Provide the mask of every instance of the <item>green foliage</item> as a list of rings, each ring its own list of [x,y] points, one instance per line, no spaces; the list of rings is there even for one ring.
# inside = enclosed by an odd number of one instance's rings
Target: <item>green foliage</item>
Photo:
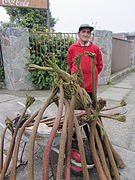
[[[47,10],[41,9],[24,8],[19,8],[7,7],[5,8],[7,12],[7,13],[10,17],[10,22],[8,23],[2,23],[0,24],[4,27],[15,26],[23,26],[28,28],[32,31],[46,31],[47,27]],[[54,19],[56,18],[52,18],[51,13],[50,11],[50,27],[54,27],[55,23],[56,25],[57,20]]]
[[[0,82],[4,82],[4,68],[0,66]]]
[[[113,84],[112,80],[110,80],[106,83],[109,85]]]
[[[56,34],[50,34],[44,33],[36,34],[32,33],[30,37],[30,57],[29,64],[36,64],[42,66],[47,66],[46,62],[44,57],[49,53],[54,53],[55,55],[55,61],[58,66],[62,69],[67,72],[69,72],[69,70],[67,62],[67,51],[69,46],[75,42],[75,40],[71,37],[67,36],[63,36],[60,34],[54,35]],[[53,84],[53,74],[52,72],[44,71],[34,71],[29,74],[29,76],[34,85],[38,86],[41,89],[48,88],[52,86]]]
[[[4,70],[3,66],[0,66],[0,88],[3,88],[5,86],[4,81],[5,80],[4,75]]]
[[[134,67],[131,71],[131,72],[135,72],[135,68]]]

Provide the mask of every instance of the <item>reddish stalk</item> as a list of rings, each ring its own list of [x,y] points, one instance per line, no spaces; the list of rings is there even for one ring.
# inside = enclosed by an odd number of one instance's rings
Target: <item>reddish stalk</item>
[[[111,170],[112,169],[115,180],[120,180],[120,177],[116,164],[111,150],[110,145],[108,141],[107,136],[104,136],[104,144],[105,144],[108,155],[109,161],[111,166]]]
[[[12,161],[12,165],[11,169],[10,178],[11,180],[15,180],[16,178],[16,171],[18,156],[19,148],[21,139],[24,131],[27,126],[37,115],[39,111],[38,111],[32,115],[22,126],[19,131],[18,134],[15,145],[13,155]]]
[[[9,164],[11,160],[14,148],[15,142],[16,137],[21,124],[21,121],[24,116],[26,112],[27,108],[25,107],[24,111],[21,116],[19,120],[12,136],[12,138],[8,152],[5,160],[4,163],[3,170],[2,168],[1,175],[0,176],[1,180],[4,180],[6,171],[7,171]]]
[[[112,173],[114,177],[114,173],[117,174],[115,175],[119,177],[117,178],[120,178],[119,175],[119,173],[117,167],[120,168],[124,168],[125,166],[125,165],[119,154],[116,152],[111,143],[107,135],[108,134],[105,134],[103,142],[105,144],[107,153],[108,153],[108,157],[111,162],[111,158],[112,159],[111,172],[112,170],[111,175]],[[98,120],[102,125],[103,127],[103,123],[101,117],[99,117]],[[116,173],[115,172],[116,171]]]
[[[50,103],[52,99],[55,95],[56,91],[55,94],[53,91],[47,100],[43,105],[39,111],[38,115],[36,116],[34,125],[32,131],[31,135],[30,136],[30,140],[28,152],[28,179],[33,180],[34,180],[34,149],[36,134],[41,118],[45,110],[48,106]]]
[[[47,125],[51,123],[53,124],[56,117],[49,117],[51,118],[46,118],[41,120],[40,123],[46,123]],[[78,118],[83,115],[87,113],[85,112],[78,112],[80,113],[75,113],[75,116]],[[30,127],[34,125],[33,121],[32,123],[28,124],[28,126],[26,127]],[[63,122],[64,118],[64,117],[63,115],[60,122]]]
[[[64,157],[65,149],[67,138],[67,126],[70,109],[69,111],[69,104],[67,101],[66,103],[65,117],[64,119],[62,131],[61,136],[60,142],[59,153],[58,161],[57,170],[56,178],[57,180],[61,180],[62,178],[63,173]]]
[[[3,156],[4,144],[4,140],[7,128],[8,127],[5,127],[2,133],[1,140],[0,154],[0,173],[3,167]]]
[[[95,119],[95,120],[92,121],[90,125],[91,127],[89,138],[90,148],[92,154],[93,160],[97,170],[100,180],[107,180],[106,176],[104,172],[100,161],[95,147],[95,135],[94,137],[95,132],[97,117],[97,115]],[[95,114],[94,110],[87,107],[86,108],[84,104],[85,109],[88,115],[89,114]],[[81,99],[82,100],[83,100],[82,93],[81,94],[81,90],[78,86],[78,91],[80,95]]]
[[[98,117],[98,111],[96,112],[95,113],[93,109],[88,110],[90,109],[86,108],[88,115],[90,110],[95,117],[95,120],[91,121],[89,125],[90,125],[90,133],[89,137],[90,149],[92,154],[93,160],[97,170],[98,174],[100,180],[107,180],[107,178],[104,172],[103,168],[99,159],[95,145],[95,135],[96,125]],[[94,56],[92,58],[92,93],[93,99],[92,97],[93,101],[92,99],[93,103],[92,102],[94,109],[96,109],[97,103],[96,93],[95,88],[95,75]]]
[[[58,129],[59,123],[61,119],[63,109],[64,97],[64,93],[62,85],[60,87],[60,96],[59,105],[56,117],[55,122],[49,137],[48,139],[47,146],[46,144],[45,150],[43,156],[43,180],[48,180],[48,176],[49,168],[48,169],[49,163],[49,157],[52,144]],[[33,179],[28,178],[31,180]]]
[[[90,141],[90,148],[92,155],[93,160],[97,170],[98,174],[100,180],[107,180],[106,176],[103,170],[101,163],[99,159],[95,145],[95,138],[94,134],[95,136],[96,121],[97,120],[93,120],[90,125],[91,129],[90,127],[89,143]]]
[[[80,127],[77,119],[74,115],[74,121],[77,137],[78,143],[80,155],[81,157],[81,161],[83,172],[83,179],[86,180],[90,180],[90,179],[87,166],[86,158],[85,154],[83,141],[82,136],[80,129]]]
[[[55,117],[50,117],[52,118],[48,118],[40,120],[40,123],[45,123],[54,122]],[[35,121],[29,124],[28,125],[27,127],[29,127],[33,126]]]
[[[100,154],[101,162],[102,165],[107,178],[107,180],[112,180],[108,167],[106,161],[104,152],[100,138],[98,132],[96,128],[95,135],[96,143]]]
[[[120,156],[114,148],[110,142],[110,141],[107,135],[106,135],[109,143],[110,145],[111,150],[113,154],[113,156],[117,166],[117,168],[119,168],[123,169],[125,166],[124,162],[123,161]]]
[[[70,171],[71,163],[70,161],[71,157],[70,159],[71,155],[71,149],[72,143],[73,127],[73,122],[74,114],[75,100],[76,100],[75,95],[73,95],[71,100],[70,103],[70,110],[68,119],[68,123],[67,138],[67,147],[66,151],[67,149],[66,154],[66,162],[65,169],[66,167],[65,172],[66,170],[65,175],[65,179],[68,180],[70,179]]]

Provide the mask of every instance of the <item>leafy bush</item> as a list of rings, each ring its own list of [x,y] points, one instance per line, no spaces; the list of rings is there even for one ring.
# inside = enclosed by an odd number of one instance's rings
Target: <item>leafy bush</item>
[[[4,80],[4,68],[0,66],[0,82],[3,82]]]
[[[30,37],[30,59],[29,63],[36,64],[42,66],[46,66],[46,63],[43,57],[49,53],[54,53],[56,57],[56,62],[59,67],[67,72],[69,72],[67,61],[66,56],[67,58],[67,51],[69,46],[75,42],[75,40],[73,37],[67,36],[66,35],[62,36],[62,34],[53,34],[41,33],[37,34],[32,33]],[[38,71],[34,72],[31,72],[29,76],[33,83],[33,84],[37,86],[41,89],[48,88],[53,85],[53,81],[52,72]]]
[[[0,66],[0,88],[3,88],[5,84],[4,83],[5,79],[4,74],[4,70],[3,66]]]
[[[113,84],[112,80],[109,80],[107,83],[107,85],[109,85]]]
[[[131,72],[135,72],[135,68],[134,67],[131,71]]]

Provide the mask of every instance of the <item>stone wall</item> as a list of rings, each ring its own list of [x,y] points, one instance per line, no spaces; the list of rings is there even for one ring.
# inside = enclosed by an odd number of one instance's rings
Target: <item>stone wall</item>
[[[1,34],[2,36],[2,51],[4,64],[5,78],[6,88],[9,90],[21,90],[23,89],[28,90],[33,89],[31,82],[28,80],[27,75],[28,73],[26,69],[25,68],[26,62],[28,62],[29,52],[28,45],[29,47],[29,33],[27,29],[25,28],[17,27],[12,27],[4,29],[3,29]]]
[[[106,83],[110,80],[111,72],[111,68],[112,52],[112,33],[111,31],[103,30],[95,30],[94,33],[94,44],[95,44],[100,47],[100,49],[102,53],[103,58],[103,62],[104,66],[102,71],[99,76],[99,84],[108,84]]]

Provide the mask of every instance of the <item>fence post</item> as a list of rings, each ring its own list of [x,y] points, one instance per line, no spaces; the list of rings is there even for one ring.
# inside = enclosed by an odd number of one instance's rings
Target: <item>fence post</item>
[[[29,33],[27,28],[17,27],[11,27],[3,29],[2,34],[2,50],[4,67],[5,75],[5,80],[6,88],[9,90],[29,90],[33,89],[31,81],[28,80],[27,76],[28,72],[25,68],[26,62],[28,62],[28,58],[30,54],[28,47],[29,45]]]
[[[110,79],[111,73],[111,69],[112,53],[112,33],[111,31],[103,30],[95,30],[94,33],[94,44],[95,44],[100,47],[102,53],[103,59],[104,67],[102,71],[99,76],[99,84],[107,84],[107,83]]]

